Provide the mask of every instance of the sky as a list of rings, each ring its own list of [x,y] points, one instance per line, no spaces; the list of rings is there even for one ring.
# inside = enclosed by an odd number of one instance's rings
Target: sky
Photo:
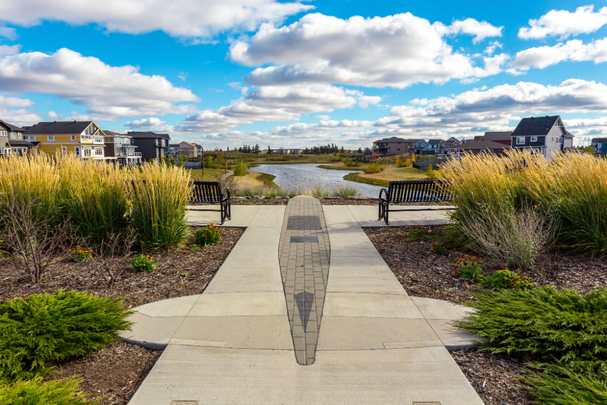
[[[560,115],[578,144],[588,143],[591,137],[607,136],[607,1],[513,1],[504,2],[301,0],[1,0],[0,5],[0,119],[16,125],[31,125],[41,121],[93,120],[103,129],[121,132],[133,130],[169,133],[172,139],[199,143],[207,150],[257,144],[263,147],[307,147],[332,143],[350,148],[371,146],[373,140],[394,136],[405,138],[460,138],[513,129],[523,116]]]

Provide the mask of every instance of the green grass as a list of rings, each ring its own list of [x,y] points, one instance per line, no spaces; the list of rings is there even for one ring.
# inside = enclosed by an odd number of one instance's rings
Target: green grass
[[[258,180],[262,182],[266,185],[272,187],[277,187],[277,186],[274,182],[274,178],[275,180],[276,176],[269,174],[263,173],[259,173],[259,175],[255,178]]]
[[[359,173],[350,173],[344,176],[344,180],[374,185],[376,186],[387,187],[389,186],[389,181],[387,180],[383,180],[375,179],[360,177]]]
[[[216,169],[204,168],[204,177],[202,169],[185,169],[189,171],[193,180],[211,181],[215,181],[221,175],[225,173],[225,169]]]
[[[0,381],[9,382],[49,374],[48,365],[53,362],[84,356],[104,347],[116,339],[116,332],[129,329],[130,323],[125,319],[130,313],[123,310],[121,300],[94,296],[71,291],[65,292],[60,291],[54,294],[31,295],[25,299],[17,298],[0,304]]]
[[[398,173],[410,174],[417,175],[425,174],[427,172],[426,171],[415,168],[409,167],[405,168],[401,168],[393,170]]]

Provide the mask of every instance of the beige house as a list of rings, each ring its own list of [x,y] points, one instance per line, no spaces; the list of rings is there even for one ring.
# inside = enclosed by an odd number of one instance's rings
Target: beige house
[[[414,144],[420,141],[419,139],[407,139],[395,137],[386,138],[373,142],[373,153],[381,156],[385,156],[405,154],[415,152]]]

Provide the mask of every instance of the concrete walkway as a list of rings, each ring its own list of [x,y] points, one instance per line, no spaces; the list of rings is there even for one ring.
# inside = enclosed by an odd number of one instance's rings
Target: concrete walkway
[[[471,344],[471,337],[450,327],[449,320],[461,318],[467,309],[441,301],[409,297],[362,230],[361,223],[371,221],[363,209],[344,206],[323,206],[330,243],[331,256],[322,317],[319,327],[315,362],[310,365],[300,365],[296,360],[279,260],[278,250],[285,206],[236,206],[244,217],[238,219],[248,228],[203,294],[157,302],[136,308],[133,330],[123,336],[128,340],[166,349],[131,401],[130,405],[285,404],[335,404],[478,405],[482,402],[446,349]],[[201,224],[212,219],[199,216],[190,219]],[[239,214],[234,209],[232,219],[225,225],[233,225]]]

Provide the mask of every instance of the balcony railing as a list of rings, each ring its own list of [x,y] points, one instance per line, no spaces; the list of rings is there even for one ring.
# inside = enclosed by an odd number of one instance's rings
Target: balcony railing
[[[94,140],[93,139],[93,137],[89,135],[81,135],[81,140],[90,141]]]

